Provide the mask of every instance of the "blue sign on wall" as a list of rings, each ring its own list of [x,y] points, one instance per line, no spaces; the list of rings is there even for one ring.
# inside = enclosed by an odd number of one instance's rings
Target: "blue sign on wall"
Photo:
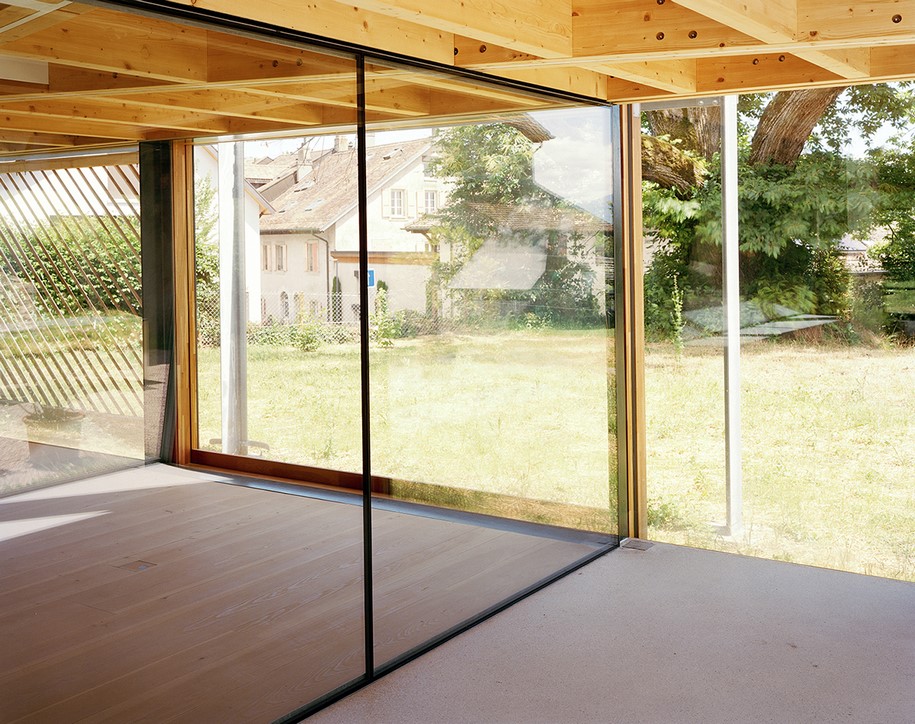
[[[367,287],[371,288],[375,286],[375,269],[367,269]]]

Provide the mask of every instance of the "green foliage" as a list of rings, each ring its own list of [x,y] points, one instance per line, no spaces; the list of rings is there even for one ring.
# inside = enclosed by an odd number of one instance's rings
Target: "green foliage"
[[[216,202],[216,191],[207,175],[195,180],[194,196],[195,250],[195,290],[197,310],[197,326],[198,338],[202,344],[218,346],[220,338],[220,301],[218,240],[215,235],[218,213]]]
[[[772,314],[776,304],[803,313],[842,315],[849,313],[849,274],[835,248],[836,241],[849,232],[863,232],[872,221],[871,212],[878,198],[872,189],[873,169],[869,163],[854,162],[819,151],[802,156],[794,168],[779,166],[749,166],[743,153],[739,165],[738,201],[741,287],[742,296],[753,299]],[[680,303],[689,308],[720,303],[721,275],[721,197],[720,174],[715,163],[704,183],[690,198],[681,199],[672,191],[647,184],[644,193],[645,228],[655,237],[660,247],[645,278],[645,305],[646,327],[652,339],[676,339],[677,292],[683,295]]]
[[[389,308],[387,284],[383,287],[379,284],[376,293],[374,304],[375,310],[370,316],[371,339],[381,347],[393,347],[393,339],[402,336],[400,318],[390,312]]]
[[[875,221],[889,232],[886,242],[871,249],[871,255],[882,265],[891,281],[901,282],[915,279],[915,151],[898,149],[900,150],[880,150],[872,153],[871,157],[877,168],[877,177],[880,194],[880,201],[875,212]]]
[[[459,314],[486,322],[487,310],[500,309],[498,316],[513,316],[521,319],[527,314],[572,325],[583,324],[592,325],[599,321],[598,304],[593,292],[593,270],[586,262],[589,243],[602,248],[607,243],[601,234],[587,240],[578,232],[549,227],[561,212],[583,213],[537,185],[533,177],[533,157],[537,146],[514,127],[499,123],[459,126],[445,131],[435,140],[436,155],[429,164],[430,172],[452,183],[448,204],[440,213],[430,235],[435,245],[447,244],[452,252],[452,261],[434,264],[433,286],[427,290],[427,297],[434,303],[442,290],[447,290]],[[545,272],[531,290],[452,290],[447,285],[486,241],[494,239],[508,242],[513,245],[545,248],[548,257]]]
[[[871,185],[873,174],[870,164],[856,162],[824,152],[814,152],[801,157],[794,167],[772,165],[750,166],[742,157],[739,166],[738,210],[740,221],[739,239],[741,252],[778,257],[792,244],[800,243],[815,248],[826,248],[847,233],[860,230],[869,223],[871,211],[876,200]],[[700,204],[696,215],[697,238],[707,243],[721,244],[721,201],[720,172],[710,174],[705,185],[696,192],[695,199]]]
[[[80,315],[88,311],[141,313],[142,304],[139,235],[139,220],[134,217],[121,217],[116,220],[98,217],[73,218],[57,217],[31,228],[4,219],[0,221],[0,269],[5,275],[26,280],[34,287],[36,307],[48,315]]]

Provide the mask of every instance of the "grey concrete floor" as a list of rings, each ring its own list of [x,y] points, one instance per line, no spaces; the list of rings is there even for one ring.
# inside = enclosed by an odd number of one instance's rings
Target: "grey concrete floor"
[[[647,552],[624,548],[611,553],[312,717],[322,724],[346,723],[549,722],[915,722],[915,584],[655,543]]]

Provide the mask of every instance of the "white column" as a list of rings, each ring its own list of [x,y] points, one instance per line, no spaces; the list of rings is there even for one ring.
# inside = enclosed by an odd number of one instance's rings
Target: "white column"
[[[741,454],[740,379],[740,308],[738,234],[738,179],[737,96],[721,96],[722,130],[721,173],[722,205],[722,246],[725,343],[725,416],[727,523],[728,534],[735,535],[743,528],[743,506]]]
[[[218,210],[220,301],[221,396],[222,402],[222,452],[235,455],[247,455],[247,390],[246,343],[247,311],[245,307],[245,235],[244,143],[218,144]]]

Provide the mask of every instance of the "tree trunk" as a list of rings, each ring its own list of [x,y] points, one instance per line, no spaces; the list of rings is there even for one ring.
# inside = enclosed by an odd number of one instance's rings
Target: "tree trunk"
[[[667,135],[675,139],[679,139],[681,148],[692,152],[705,160],[711,160],[714,154],[720,151],[721,131],[721,114],[718,106],[696,106],[692,107],[666,109],[646,112],[647,123],[652,136]]]
[[[839,87],[779,92],[767,105],[761,117],[752,140],[749,160],[750,166],[775,165],[792,166],[797,162],[812,131],[824,113],[835,101],[845,88]]]

